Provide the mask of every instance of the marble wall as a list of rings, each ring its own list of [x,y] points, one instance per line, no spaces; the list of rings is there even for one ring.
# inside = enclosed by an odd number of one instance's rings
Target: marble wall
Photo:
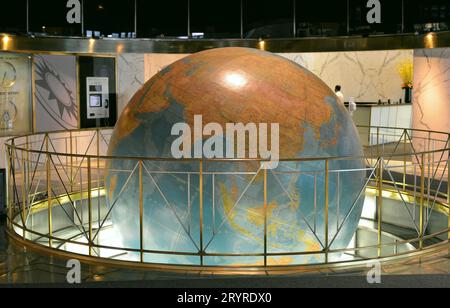
[[[423,49],[414,51],[414,78],[413,101],[413,128],[417,129],[430,130],[450,133],[450,48],[438,48],[434,49]],[[445,141],[440,141],[427,142],[428,134],[415,131],[413,134],[413,145],[416,151],[439,149],[445,147]],[[446,140],[446,135],[432,134],[430,138]],[[441,153],[436,153],[434,158],[441,159]]]
[[[169,65],[187,56],[189,54],[146,54],[144,59],[145,65],[144,72],[145,70],[145,79],[147,80],[164,68]]]
[[[398,101],[403,95],[401,87],[402,82],[397,71],[397,67],[399,63],[405,60],[412,60],[413,54],[413,50],[391,50],[387,51],[336,52],[316,53],[283,53],[279,54],[305,67],[314,73],[326,83],[332,90],[336,84],[342,85],[342,89],[347,101],[349,97],[354,97],[357,102],[377,102],[379,99],[386,100]]]
[[[316,53],[280,53],[279,55],[289,59],[307,68],[323,80],[333,89],[336,84],[340,84],[346,97],[354,97],[359,102],[375,102],[380,99],[385,100],[390,99],[394,101],[399,100],[403,95],[401,87],[402,82],[397,72],[397,64],[406,59],[413,60],[413,50],[393,50],[389,51],[338,52]],[[118,57],[119,79],[119,113],[140,85],[146,81],[166,66],[188,55],[186,54],[123,54]]]
[[[118,92],[118,116],[120,115],[123,109],[132,97],[140,87],[144,84],[145,80],[144,67],[144,54],[122,54],[117,57]]]
[[[386,51],[338,52],[316,53],[280,53],[279,55],[291,60],[307,68],[327,83],[332,90],[336,84],[341,84],[346,99],[353,97],[359,102],[375,102],[379,99],[397,101],[404,96],[401,87],[402,82],[397,71],[398,64],[406,59],[413,60],[413,50],[392,50]],[[119,94],[118,105],[118,115],[140,86],[166,66],[188,55],[189,54],[123,54],[118,57]]]
[[[148,80],[166,66],[186,56],[186,54],[122,54],[118,56],[118,115],[120,115],[123,109],[140,87]]]
[[[423,49],[414,51],[414,81],[413,98],[414,102],[413,119],[413,124],[414,128],[450,132],[450,48],[438,48],[436,49]]]

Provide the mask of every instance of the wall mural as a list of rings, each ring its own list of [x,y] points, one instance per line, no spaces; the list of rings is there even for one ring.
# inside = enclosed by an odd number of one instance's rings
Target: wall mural
[[[38,132],[61,130],[76,129],[78,125],[77,89],[76,78],[76,58],[72,56],[46,55],[38,55],[34,57],[35,83],[36,88],[35,95],[36,120],[35,129]]]
[[[0,136],[9,136],[22,134],[30,132],[31,128],[31,64],[30,56],[20,54],[4,53],[0,53]]]

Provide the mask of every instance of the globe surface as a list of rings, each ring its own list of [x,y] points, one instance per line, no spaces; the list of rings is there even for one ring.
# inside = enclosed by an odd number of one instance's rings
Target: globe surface
[[[324,255],[319,253],[301,255],[275,256],[281,252],[321,252],[327,243],[331,249],[347,247],[355,231],[361,214],[364,197],[361,193],[365,177],[363,159],[328,160],[328,223],[326,225],[325,161],[319,158],[334,157],[362,157],[363,153],[356,129],[344,106],[340,104],[328,86],[309,71],[293,62],[267,52],[243,48],[219,48],[193,54],[168,66],[144,84],[127,105],[115,127],[108,149],[108,155],[126,157],[107,161],[105,177],[107,197],[114,227],[120,234],[123,247],[140,249],[140,184],[142,184],[142,248],[154,253],[144,253],[145,262],[180,264],[230,265],[264,265],[261,254],[266,250],[270,255],[267,259],[267,265],[281,265],[324,262]],[[281,161],[276,169],[265,172],[257,162],[177,160],[172,157],[171,145],[178,136],[170,134],[174,124],[184,122],[193,127],[194,115],[202,115],[203,123],[218,123],[225,127],[227,123],[279,123],[279,150],[281,159],[317,158],[305,161]],[[264,207],[264,182],[267,186],[267,208]],[[166,254],[162,252],[181,252],[181,254]],[[324,234],[328,224],[328,240]],[[134,158],[144,158],[141,164]],[[228,254],[245,254],[245,256],[232,256]]]

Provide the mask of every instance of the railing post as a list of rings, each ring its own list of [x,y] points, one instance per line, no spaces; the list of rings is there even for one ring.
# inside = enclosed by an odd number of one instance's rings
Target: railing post
[[[317,227],[317,177],[318,176],[314,175],[314,187],[313,191],[314,199],[314,217],[313,228],[313,232],[316,233]]]
[[[15,182],[11,181],[13,164],[12,163],[13,156],[13,152],[11,148],[7,145],[7,149],[8,163],[7,161],[8,167],[8,175],[6,176],[7,182],[7,187],[6,191],[7,197],[6,199],[7,203],[7,216],[8,214],[7,220],[7,224],[9,228],[9,229],[13,229],[13,219],[12,221],[13,215],[13,205],[10,199],[10,184]]]
[[[92,206],[91,191],[92,187],[91,176],[91,157],[87,157],[87,172],[88,182],[87,186],[88,206],[88,231],[89,251],[89,256],[92,256]],[[80,171],[82,174],[82,169]]]
[[[97,190],[97,216],[98,214],[97,223],[98,227],[100,227],[101,208],[100,205],[100,130],[98,127],[96,131],[97,132],[96,137],[96,144],[97,152],[96,150],[97,157],[96,162],[97,160],[96,168],[97,178],[97,182],[96,186]],[[99,236],[97,239],[98,245],[99,243]]]
[[[51,178],[51,157],[49,153],[49,137],[47,132],[45,135],[45,140],[47,156],[46,170],[47,172],[47,194],[48,216],[48,222],[49,244],[50,249],[52,246],[53,227],[52,218],[52,199]]]
[[[22,193],[22,212],[21,210],[23,229],[22,228],[22,233],[24,240],[26,237],[26,218],[27,200],[27,196],[26,189],[27,191],[26,176],[26,171],[25,169],[26,163],[23,151],[22,154],[22,188],[23,186]]]
[[[431,150],[431,140],[432,134],[431,136],[431,131],[429,131],[428,134],[427,150],[428,154],[428,159],[427,157],[428,163],[431,159],[431,152],[430,154]],[[429,169],[429,166],[428,167]]]
[[[29,171],[30,169],[30,153],[29,142],[29,138],[30,137],[26,136],[26,153],[25,151],[26,156],[27,168],[26,167],[27,172],[26,173],[27,175],[26,180],[27,188],[28,190],[28,186],[31,182],[31,176]]]
[[[406,160],[407,158],[406,153],[407,133],[406,129],[404,130],[403,147],[403,154],[404,152],[403,161],[403,191],[406,191],[406,181],[407,167]]]
[[[200,256],[200,264],[202,267],[204,262],[203,258],[204,256],[203,245],[203,162],[204,161],[200,160],[199,165],[199,212],[200,232],[200,252],[199,250]]]
[[[70,184],[71,192],[73,192],[73,184],[74,180],[73,175],[73,142],[72,131],[69,132],[70,146],[69,145],[70,153]]]
[[[143,244],[143,163],[141,159],[139,162],[139,222],[140,242],[140,261],[144,263]]]
[[[263,189],[264,193],[264,265],[266,268],[267,264],[267,169],[265,164],[264,167],[264,179],[263,183],[264,187]]]
[[[325,235],[324,233],[325,239],[325,263],[328,263],[329,239],[329,233],[328,235],[329,229],[329,163],[328,159],[326,160],[325,161],[325,211],[324,215],[325,219]]]
[[[32,205],[28,203],[30,203],[30,193],[31,189],[30,185],[31,181],[30,170],[30,140],[28,136],[26,136],[25,139],[26,146],[25,147],[26,167],[25,187],[26,189],[26,199],[27,203],[26,203],[29,208],[29,212],[30,214],[31,212]],[[30,229],[33,230],[33,217],[29,214],[29,217],[31,217],[31,221],[30,225],[31,225]],[[24,233],[24,239],[25,237],[26,233],[25,235]],[[26,223],[26,218],[25,221]]]
[[[377,140],[376,144],[377,148],[377,155],[379,158],[380,154],[380,150],[379,146],[380,142],[380,129],[381,128],[377,127]]]
[[[448,228],[450,229],[450,150],[448,151],[447,166],[447,200],[448,218]],[[448,239],[450,242],[450,231],[448,233]],[[449,140],[450,140],[450,135],[448,136]]]
[[[420,236],[419,245],[419,249],[423,249],[423,239],[424,229],[423,231],[424,225],[424,204],[425,184],[425,154],[421,153],[421,166],[422,164],[421,173],[421,189],[420,187],[421,194],[420,199],[419,220],[419,238]]]
[[[100,130],[98,127],[96,130],[96,149],[97,157],[99,157],[100,153]]]
[[[377,199],[377,256],[380,257],[382,256],[382,211],[383,195],[382,197],[383,189],[383,173],[384,161],[383,157],[379,157],[378,162],[378,168],[377,172],[378,176],[377,183],[377,188],[378,192]]]
[[[428,141],[427,152],[428,150],[427,159],[427,201],[429,204],[430,200],[431,179],[432,178],[433,170],[434,166],[431,163],[432,157],[431,159],[432,154],[434,157],[434,154],[430,153],[431,149],[431,133],[429,130],[428,135]],[[429,218],[428,214],[429,216],[428,206],[424,214],[424,225],[428,224]]]

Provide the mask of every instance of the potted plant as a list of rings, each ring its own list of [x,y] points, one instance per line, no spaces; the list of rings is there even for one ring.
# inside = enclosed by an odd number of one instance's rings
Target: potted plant
[[[413,79],[413,64],[411,60],[407,60],[400,62],[398,66],[398,72],[402,81],[402,88],[404,91],[404,99],[405,103],[411,103],[412,99]]]

